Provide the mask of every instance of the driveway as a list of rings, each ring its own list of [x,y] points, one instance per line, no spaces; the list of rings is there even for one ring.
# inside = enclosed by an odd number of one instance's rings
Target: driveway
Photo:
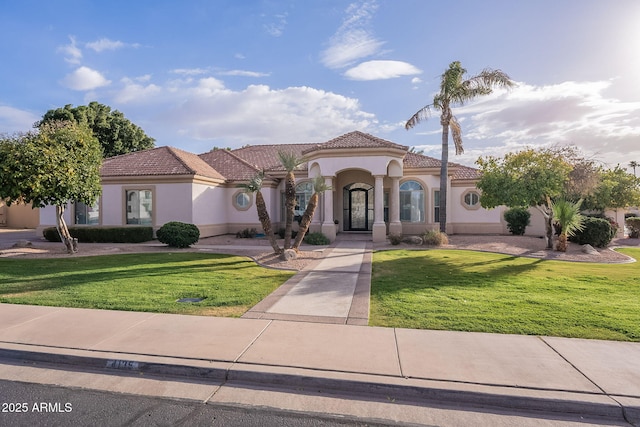
[[[36,235],[35,229],[18,229],[4,228],[0,227],[0,248],[8,248],[12,247],[15,243],[21,240],[26,240],[34,242],[40,241],[41,237]]]

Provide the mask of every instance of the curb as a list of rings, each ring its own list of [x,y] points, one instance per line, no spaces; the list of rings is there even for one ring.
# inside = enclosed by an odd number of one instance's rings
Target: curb
[[[295,394],[326,392],[354,397],[359,396],[366,398],[420,405],[443,404],[460,408],[475,407],[563,414],[579,414],[586,417],[595,417],[614,421],[634,423],[640,419],[640,415],[626,409],[613,398],[606,395],[547,390],[537,390],[500,386],[461,383],[345,372],[315,370],[282,366],[257,365],[228,361],[212,361],[197,359],[179,359],[148,355],[111,353],[107,355],[121,358],[109,358],[102,352],[55,348],[58,353],[19,349],[0,348],[0,360],[25,363],[63,365],[122,375],[137,375],[141,374],[221,381],[223,386],[232,385],[292,390]],[[169,358],[175,363],[165,363]],[[27,347],[22,344],[15,347]],[[629,421],[630,416],[636,420]]]

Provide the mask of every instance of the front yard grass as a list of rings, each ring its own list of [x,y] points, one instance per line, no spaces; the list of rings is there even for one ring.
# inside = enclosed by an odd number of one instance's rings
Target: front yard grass
[[[9,303],[152,312],[238,317],[292,276],[292,272],[264,268],[257,265],[248,258],[230,255],[184,252],[180,253],[154,253],[75,257],[52,259],[0,259],[0,302]],[[180,298],[205,298],[201,303],[177,303]]]
[[[622,264],[600,264],[551,261],[472,251],[435,249],[424,251],[393,250],[374,253],[373,264],[370,325],[393,327],[554,336],[630,341],[640,341],[640,263]],[[619,251],[640,260],[640,249],[623,249]]]

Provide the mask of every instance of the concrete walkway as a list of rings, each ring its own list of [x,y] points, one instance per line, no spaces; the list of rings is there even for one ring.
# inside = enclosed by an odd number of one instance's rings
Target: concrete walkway
[[[347,240],[338,242],[323,259],[314,262],[304,270],[291,278],[270,295],[243,315],[244,318],[286,320],[325,323],[368,325],[371,266],[371,243],[364,241],[351,241]]]
[[[572,413],[604,418],[614,423],[640,423],[640,344],[634,343],[543,337],[386,328],[256,319],[241,319],[0,304],[0,378],[7,377],[17,361],[26,368],[46,363],[64,364],[133,376],[168,375],[204,380],[206,384],[184,391],[185,397],[206,400],[214,397],[221,385],[240,387],[283,387],[296,394],[318,392],[341,393],[354,399],[364,395],[419,405],[450,403],[459,407],[474,406],[542,411],[546,414]]]

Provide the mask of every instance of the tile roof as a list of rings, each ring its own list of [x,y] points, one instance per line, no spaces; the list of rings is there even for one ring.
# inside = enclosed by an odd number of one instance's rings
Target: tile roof
[[[478,169],[454,163],[455,164],[451,164],[456,168],[452,176],[452,180],[472,180],[479,179],[481,175]]]
[[[198,155],[199,157],[221,174],[228,180],[236,181],[237,180],[247,180],[252,178],[262,170],[250,164],[246,161],[230,151],[225,149],[219,149]]]
[[[405,168],[440,168],[442,162],[438,159],[420,154],[409,152],[405,156],[403,162]]]
[[[105,159],[104,158],[100,172],[102,177],[136,176],[173,175],[194,175],[224,180],[223,176],[198,156],[194,154],[176,148],[163,146],[157,148],[129,153]]]
[[[305,154],[316,150],[335,149],[364,148],[392,148],[406,151],[408,147],[397,144],[359,131],[353,131],[323,143],[319,144],[304,151]]]
[[[299,157],[303,157],[303,151],[318,144],[307,144],[279,144],[247,146],[230,151],[235,155],[242,159],[259,170],[272,171],[282,171],[286,170],[282,166],[277,155],[280,151],[292,153]],[[307,170],[307,164],[303,163],[295,170]]]

